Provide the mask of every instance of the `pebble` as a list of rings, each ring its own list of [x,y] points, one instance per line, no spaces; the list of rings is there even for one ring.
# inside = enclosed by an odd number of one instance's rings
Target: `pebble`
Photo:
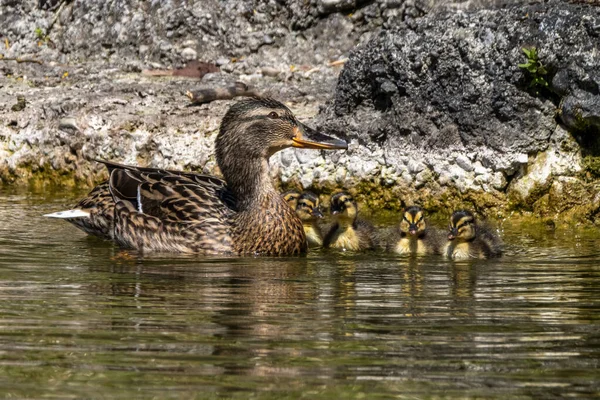
[[[194,49],[187,47],[181,51],[181,55],[184,59],[188,61],[195,60],[197,59],[197,53]]]

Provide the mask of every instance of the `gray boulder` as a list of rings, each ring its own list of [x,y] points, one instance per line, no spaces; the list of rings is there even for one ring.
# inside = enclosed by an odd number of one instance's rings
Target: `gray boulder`
[[[342,135],[375,152],[382,150],[388,171],[394,171],[394,176],[382,177],[403,187],[396,192],[402,198],[427,202],[426,196],[460,192],[456,197],[466,199],[465,193],[491,194],[498,203],[506,205],[509,198],[520,204],[530,206],[547,191],[555,177],[577,175],[581,169],[581,147],[571,145],[572,140],[595,134],[600,124],[600,78],[598,66],[600,62],[600,8],[587,5],[552,1],[547,3],[512,6],[469,13],[445,12],[425,16],[416,22],[400,23],[388,30],[383,30],[367,44],[354,51],[339,78],[334,99],[324,109],[319,118],[321,126]],[[538,50],[534,74],[518,65],[528,63],[523,48]],[[410,162],[424,163],[432,174],[411,170]],[[475,206],[488,206],[489,202],[475,196],[468,199]],[[415,191],[426,185],[423,175],[431,177],[428,191]],[[413,182],[405,176],[418,174],[420,178]],[[552,163],[542,162],[537,158],[552,159]],[[522,180],[530,180],[526,186],[518,183]],[[439,207],[450,206],[448,202],[442,202]]]

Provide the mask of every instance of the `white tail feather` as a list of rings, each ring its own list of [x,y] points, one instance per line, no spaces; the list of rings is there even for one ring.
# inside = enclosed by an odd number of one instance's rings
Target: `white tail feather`
[[[89,212],[84,211],[77,209],[71,209],[73,210],[69,210],[48,214],[44,215],[44,217],[55,218],[65,219],[78,218],[89,218],[90,215]]]

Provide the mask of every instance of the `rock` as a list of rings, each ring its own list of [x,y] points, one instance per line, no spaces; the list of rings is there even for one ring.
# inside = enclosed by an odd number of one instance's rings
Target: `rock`
[[[430,169],[425,169],[417,174],[415,177],[415,188],[420,188],[433,179],[433,174]],[[440,183],[442,183],[441,180]]]
[[[391,25],[353,52],[340,75],[333,103],[329,103],[318,117],[322,126],[335,132],[343,132],[349,138],[386,151],[387,166],[402,171],[400,156],[406,154],[419,154],[435,172],[434,176],[419,176],[415,162],[409,162],[408,169],[415,177],[413,186],[420,189],[428,179],[436,180],[440,187],[450,186],[462,191],[506,191],[506,176],[512,179],[510,191],[514,190],[525,196],[535,187],[540,188],[554,175],[575,174],[581,167],[581,159],[571,153],[572,143],[563,147],[554,145],[552,138],[558,128],[556,121],[557,93],[563,97],[561,104],[562,118],[568,126],[593,132],[600,120],[598,72],[594,65],[600,65],[600,53],[588,50],[597,47],[597,39],[581,21],[600,21],[600,9],[570,4],[554,0],[543,4],[522,5],[470,13],[450,13],[424,17],[414,23]],[[518,64],[526,62],[521,47],[536,47],[540,62],[549,71],[559,71],[548,90],[535,90],[531,85],[531,78]],[[531,17],[524,21],[522,17],[524,12]]]
[[[279,69],[270,67],[262,67],[261,70],[262,75],[267,76],[273,77],[277,77],[281,72]]]
[[[181,51],[182,58],[188,61],[196,60],[197,58],[197,53],[194,49],[187,47]]]
[[[424,170],[424,169],[428,167],[422,162],[414,160],[409,160],[408,163],[407,168],[408,166],[408,171],[412,174],[417,174]]]
[[[461,154],[456,157],[455,161],[457,165],[465,171],[470,172],[474,170],[474,168],[470,161],[465,155]]]

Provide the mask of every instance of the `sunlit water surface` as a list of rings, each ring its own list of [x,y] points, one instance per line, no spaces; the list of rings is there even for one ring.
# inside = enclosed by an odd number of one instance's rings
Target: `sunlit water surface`
[[[34,194],[0,190],[0,395],[6,398],[249,398],[364,399],[477,398],[518,399],[589,398],[600,397],[600,234],[592,228],[548,230],[543,226],[525,226],[504,221],[501,228],[508,255],[498,260],[453,263],[438,257],[406,259],[384,254],[353,255],[315,252],[301,258],[214,258],[165,256],[143,257],[124,254],[108,243],[88,237],[63,221],[43,219],[41,215],[73,204],[74,194]]]

